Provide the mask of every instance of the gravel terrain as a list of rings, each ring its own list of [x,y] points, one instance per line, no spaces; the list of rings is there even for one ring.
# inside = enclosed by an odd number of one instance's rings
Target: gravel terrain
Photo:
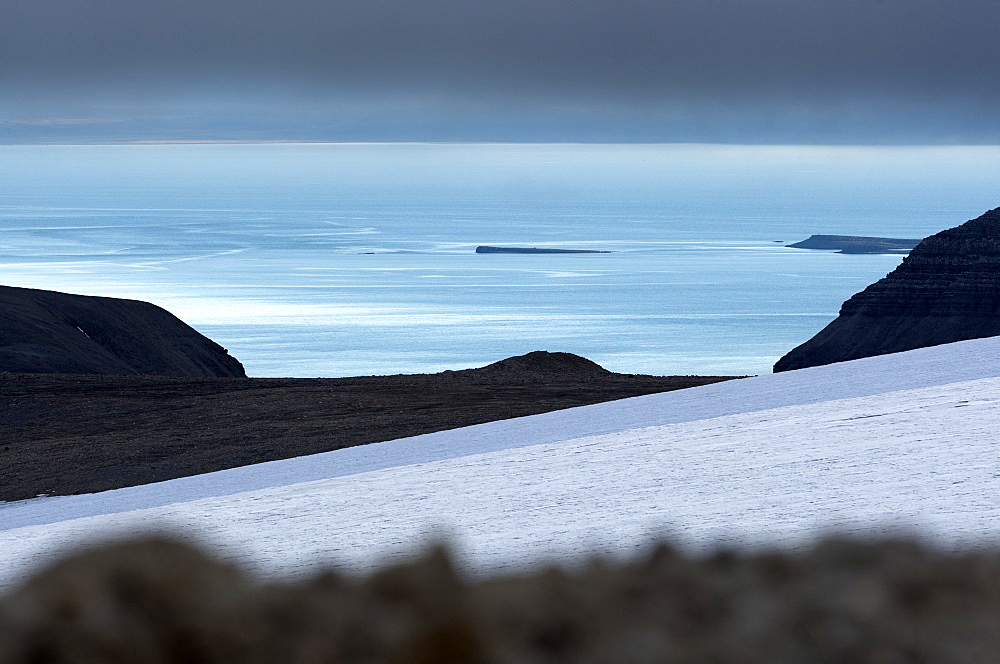
[[[63,495],[100,491],[314,453],[572,407],[717,382],[728,377],[626,375],[611,373],[584,359],[569,354],[537,352],[477,369],[430,374],[324,379],[175,378],[150,376],[65,375],[0,373],[0,500],[18,500],[42,494]]]

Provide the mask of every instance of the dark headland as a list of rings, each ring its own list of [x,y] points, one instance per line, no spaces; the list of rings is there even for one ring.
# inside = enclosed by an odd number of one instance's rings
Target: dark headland
[[[806,240],[785,246],[793,248],[820,250],[835,250],[839,253],[848,254],[906,254],[915,247],[922,240],[918,239],[909,239],[857,236],[829,235],[812,235]]]
[[[143,301],[79,295],[43,290],[0,286],[0,372],[91,374],[136,374],[184,377],[246,377],[243,366],[218,344],[204,336],[164,309]]]
[[[838,317],[811,339],[789,352],[774,365],[774,372],[797,369],[976,338],[1000,335],[1000,207],[959,226],[938,233],[922,240],[892,273],[844,301]]]
[[[570,249],[548,248],[522,247],[504,247],[481,245],[476,248],[476,253],[481,254],[597,254],[612,253],[611,251],[601,250]]]

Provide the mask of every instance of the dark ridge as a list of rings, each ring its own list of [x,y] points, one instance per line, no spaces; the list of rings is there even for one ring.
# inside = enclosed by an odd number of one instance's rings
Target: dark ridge
[[[223,348],[160,307],[142,301],[78,295],[41,290],[0,286],[0,372],[75,374],[154,375],[182,377],[245,377],[243,366]]]
[[[481,254],[582,254],[605,253],[613,253],[609,251],[597,250],[567,249],[522,247],[502,247],[482,245],[476,248],[476,253]]]
[[[838,250],[838,253],[849,254],[907,254],[920,243],[921,239],[908,239],[856,236],[826,235],[812,235],[806,240],[788,245],[787,247],[820,250]]]
[[[1000,207],[957,227],[943,231],[922,240],[893,272],[843,303],[839,316],[811,339],[788,353],[773,366],[775,372],[815,366],[965,340],[1000,335]]]
[[[430,374],[324,379],[173,378],[156,376],[62,375],[0,373],[0,500],[17,500],[43,494],[60,495],[91,492],[141,484],[273,460],[282,459],[555,410],[712,383],[729,379],[724,377],[626,375],[609,372],[583,358],[565,353],[531,353],[477,369]]]

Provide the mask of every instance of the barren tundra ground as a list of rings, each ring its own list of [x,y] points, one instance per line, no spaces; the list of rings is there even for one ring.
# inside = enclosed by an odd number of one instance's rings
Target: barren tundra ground
[[[558,364],[558,354],[545,354],[539,363],[433,374],[326,379],[177,379],[164,377],[0,374],[0,500],[18,500],[42,494],[61,495],[100,491],[337,449],[571,407],[711,383],[726,378],[689,376],[667,377],[614,374],[589,363]]]

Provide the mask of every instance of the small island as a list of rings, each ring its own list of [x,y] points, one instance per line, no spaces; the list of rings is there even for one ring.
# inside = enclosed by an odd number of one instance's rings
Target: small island
[[[576,249],[541,248],[529,247],[500,247],[494,246],[482,245],[477,247],[475,252],[478,254],[595,254],[612,253],[611,251]]]
[[[920,243],[921,239],[908,239],[856,236],[828,235],[812,235],[806,240],[785,246],[793,248],[821,250],[835,250],[839,253],[848,254],[906,254]]]

